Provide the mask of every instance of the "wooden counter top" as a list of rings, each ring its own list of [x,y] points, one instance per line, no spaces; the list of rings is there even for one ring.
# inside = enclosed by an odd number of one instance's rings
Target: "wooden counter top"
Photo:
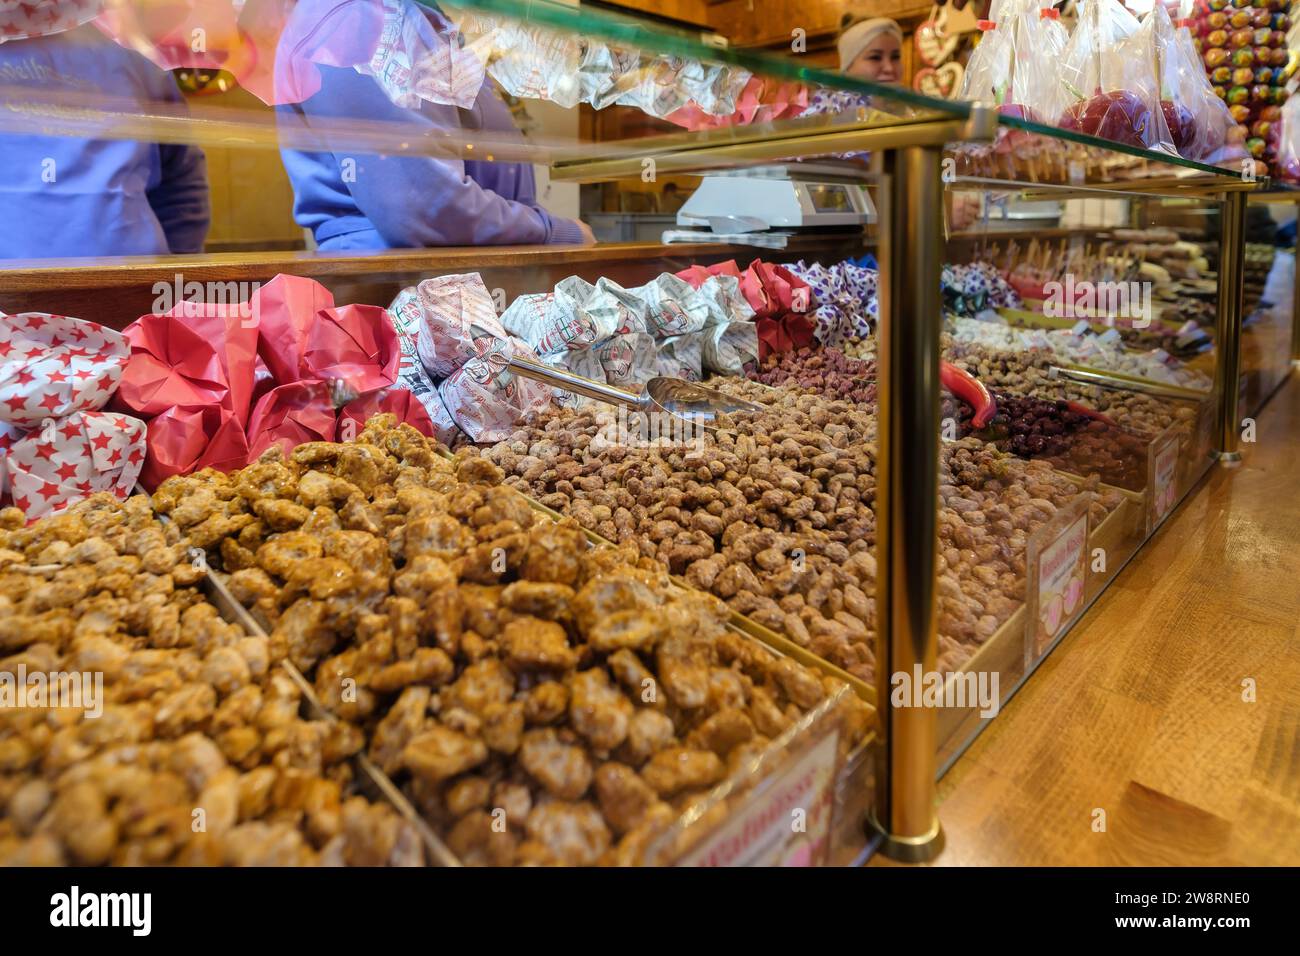
[[[330,290],[338,302],[387,306],[400,289],[429,276],[478,271],[489,289],[502,291],[508,300],[521,294],[550,291],[561,279],[576,274],[592,282],[603,276],[627,286],[641,285],[663,272],[734,259],[743,266],[756,258],[783,262],[806,257],[829,264],[861,253],[874,242],[838,233],[795,237],[784,250],[704,243],[666,245],[647,242],[598,244],[594,245],[494,246],[389,250],[361,253],[329,253],[294,251],[232,252],[185,256],[26,260],[0,260],[0,311],[12,314],[27,311],[49,312],[84,318],[118,329],[154,309],[156,283],[172,288],[176,282],[263,283],[282,273],[314,278]]]
[[[809,253],[841,250],[844,257],[859,253],[854,243],[843,235],[816,235],[794,238],[784,250],[707,243],[671,244],[640,242],[600,244],[589,246],[561,245],[449,247],[422,249],[397,249],[363,253],[347,252],[265,251],[175,256],[0,260],[0,295],[60,288],[110,288],[172,280],[181,272],[187,281],[256,281],[284,272],[312,278],[350,276],[374,277],[471,271],[504,267],[574,266],[599,263],[650,262],[661,259],[687,264],[699,261],[716,262],[734,258],[743,263],[758,258],[783,260]]]

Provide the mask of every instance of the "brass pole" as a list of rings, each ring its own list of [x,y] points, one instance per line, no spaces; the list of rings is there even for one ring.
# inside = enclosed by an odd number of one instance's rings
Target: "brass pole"
[[[1219,399],[1219,416],[1217,424],[1214,455],[1221,463],[1230,466],[1242,461],[1239,450],[1240,424],[1241,346],[1243,314],[1244,245],[1247,198],[1246,192],[1229,192],[1224,196],[1220,222],[1220,264],[1218,280],[1218,323],[1216,341],[1215,386]]]
[[[1300,233],[1298,233],[1293,253],[1294,275],[1294,282],[1292,312],[1291,357],[1293,364],[1300,365]],[[1297,228],[1300,229],[1300,202],[1296,205],[1297,221]]]
[[[941,148],[932,146],[913,146],[886,153],[887,189],[882,191],[888,208],[881,218],[882,280],[880,288],[876,526],[877,580],[876,688],[881,725],[874,806],[867,825],[882,837],[881,853],[910,863],[931,859],[942,850],[943,838],[936,811],[937,713],[932,707],[893,705],[893,675],[911,684],[935,669],[937,658],[936,595],[940,415],[938,366],[941,307],[940,280],[942,249],[939,226],[942,213]]]

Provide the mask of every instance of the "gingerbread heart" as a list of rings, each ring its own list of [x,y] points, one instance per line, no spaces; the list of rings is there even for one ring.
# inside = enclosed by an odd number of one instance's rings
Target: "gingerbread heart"
[[[913,84],[914,89],[928,96],[939,98],[950,99],[961,86],[964,75],[964,68],[957,62],[948,62],[937,68],[925,68],[918,70],[914,77]]]
[[[926,67],[936,67],[953,55],[960,41],[957,35],[945,35],[947,16],[946,8],[941,7],[917,27],[914,36],[914,43],[919,58]]]

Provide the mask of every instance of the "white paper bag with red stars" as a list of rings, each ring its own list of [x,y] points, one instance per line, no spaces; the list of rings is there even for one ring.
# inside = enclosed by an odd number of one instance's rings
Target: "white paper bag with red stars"
[[[117,387],[130,354],[129,342],[122,334],[92,322],[61,316],[33,312],[0,316],[0,420],[21,428],[39,428],[46,420],[59,419],[78,411],[99,409],[105,405]]]
[[[6,462],[8,451],[25,433],[25,431],[0,420],[0,507],[5,504],[9,490],[8,473]]]
[[[31,519],[53,513],[95,492],[108,491],[124,499],[132,492],[145,459],[146,447],[146,427],[143,421],[118,413],[96,412],[76,412],[61,420],[47,422],[14,444],[8,451],[6,462],[10,477],[13,503]]]
[[[0,0],[0,41],[51,35],[69,30],[89,21],[98,15],[102,6],[101,0]]]

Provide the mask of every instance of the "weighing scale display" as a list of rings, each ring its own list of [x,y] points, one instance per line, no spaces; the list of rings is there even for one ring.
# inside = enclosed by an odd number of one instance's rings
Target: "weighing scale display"
[[[842,185],[819,184],[807,186],[807,190],[815,211],[821,213],[854,212],[847,187]]]

